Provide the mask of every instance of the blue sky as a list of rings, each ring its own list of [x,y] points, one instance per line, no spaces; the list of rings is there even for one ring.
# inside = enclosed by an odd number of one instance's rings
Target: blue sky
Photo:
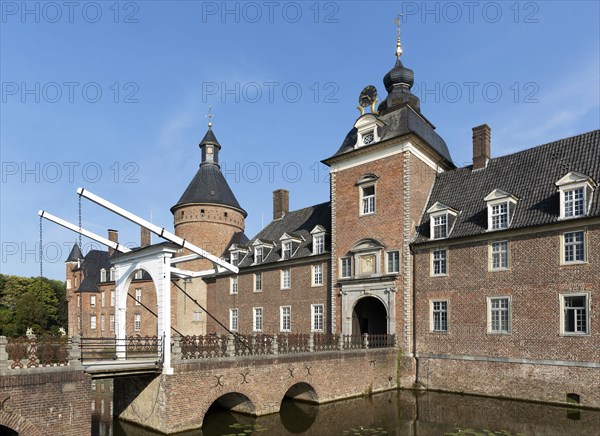
[[[205,133],[208,109],[212,106],[215,133],[223,148],[220,155],[226,177],[247,215],[246,230],[250,237],[272,218],[272,190],[288,188],[292,210],[329,200],[328,170],[319,162],[335,152],[358,116],[357,99],[364,85],[375,84],[382,99],[387,95],[381,80],[395,63],[396,15],[402,13],[403,64],[415,71],[415,92],[421,99],[421,109],[447,143],[457,166],[471,163],[471,128],[485,122],[492,127],[492,155],[499,156],[600,127],[600,2],[551,1],[535,2],[396,2],[361,1],[317,2],[203,2],[199,1],[77,2],[1,2],[0,69],[2,86],[0,128],[2,173],[0,230],[2,243],[2,274],[39,275],[37,255],[39,236],[38,209],[44,209],[77,224],[78,212],[76,189],[79,185],[159,225],[172,229],[170,207],[176,203],[197,170],[200,154],[197,145]],[[64,280],[64,260],[77,235],[52,223],[44,222],[44,275]],[[84,200],[82,221],[85,228],[105,236],[107,228],[119,229],[122,242],[139,243],[138,227]]]

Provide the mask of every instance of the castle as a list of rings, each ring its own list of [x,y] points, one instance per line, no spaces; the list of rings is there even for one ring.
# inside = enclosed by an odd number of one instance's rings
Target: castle
[[[172,210],[176,235],[238,266],[239,274],[224,272],[201,278],[177,280],[186,293],[172,288],[173,330],[184,335],[232,332],[278,334],[301,332],[343,333],[349,335],[394,335],[400,351],[401,387],[415,387],[557,402],[573,402],[600,408],[600,247],[600,129],[505,156],[491,159],[491,132],[487,124],[473,128],[473,165],[457,168],[443,139],[436,133],[434,125],[422,114],[418,97],[411,93],[414,72],[402,64],[399,42],[396,63],[383,79],[387,95],[379,105],[376,89],[368,85],[360,95],[361,116],[354,122],[338,150],[322,161],[330,167],[330,201],[290,212],[288,190],[273,191],[273,220],[250,239],[244,233],[245,212],[219,169],[221,146],[210,125],[200,144],[201,166]],[[76,244],[66,262],[70,334],[104,337],[115,335],[114,280],[110,252],[93,250],[83,255]],[[155,312],[157,301],[152,279],[142,270],[135,272],[129,292],[126,323],[127,335],[158,335]],[[182,263],[189,270],[211,267],[206,259]],[[150,245],[149,233],[142,230],[141,247]],[[109,230],[109,240],[118,241],[117,231]]]

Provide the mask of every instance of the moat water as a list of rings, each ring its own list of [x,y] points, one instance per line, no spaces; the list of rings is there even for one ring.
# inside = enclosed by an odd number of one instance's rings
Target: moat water
[[[600,436],[600,411],[579,409],[557,406],[473,396],[433,392],[389,391],[381,393],[320,405],[284,400],[279,413],[255,418],[223,410],[210,411],[205,418],[203,428],[178,434],[178,436],[249,435],[312,435],[318,436],[339,435],[403,435],[418,436],[441,435],[514,436],[519,435]],[[92,428],[92,436],[159,436],[159,433],[112,418],[112,384],[109,380],[95,383]]]

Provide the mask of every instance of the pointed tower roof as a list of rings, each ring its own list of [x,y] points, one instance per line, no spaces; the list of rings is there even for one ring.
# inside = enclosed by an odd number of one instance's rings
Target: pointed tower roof
[[[65,261],[66,263],[69,262],[77,262],[79,258],[80,259],[84,257],[83,256],[80,249],[78,244],[76,243],[75,243],[72,248],[68,257]]]
[[[177,208],[184,205],[197,204],[213,204],[227,206],[240,210],[245,218],[248,214],[242,208],[233,193],[220,169],[218,157],[221,146],[216,137],[212,129],[212,123],[209,123],[208,130],[199,145],[202,153],[201,161],[199,169],[179,200],[171,209],[171,213]]]

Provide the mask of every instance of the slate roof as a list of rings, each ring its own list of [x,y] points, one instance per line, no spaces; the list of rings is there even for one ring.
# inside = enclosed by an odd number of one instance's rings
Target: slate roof
[[[99,289],[97,285],[100,281],[100,271],[103,267],[107,270],[107,274],[111,267],[108,252],[99,250],[90,250],[84,257],[79,270],[83,271],[83,279],[79,287],[75,292],[98,292]]]
[[[177,203],[171,209],[172,212],[179,206],[187,204],[196,204],[203,203],[223,205],[232,207],[238,209],[246,216],[248,215],[241,207],[228,184],[218,165],[209,163],[203,163],[200,167],[196,174]]]
[[[560,213],[559,194],[555,183],[569,172],[576,171],[590,177],[598,184],[600,180],[600,129],[579,135],[567,138],[509,155],[491,159],[486,168],[473,171],[472,165],[439,174],[434,184],[426,210],[436,202],[440,202],[456,210],[460,211],[452,231],[446,240],[487,233],[487,206],[484,198],[496,188],[518,197],[518,199],[509,229],[532,227],[558,222]],[[425,213],[419,226],[415,243],[429,242],[430,224],[429,214]],[[596,188],[590,208],[588,216],[600,216],[600,188]]]
[[[65,263],[68,262],[77,262],[77,260],[83,257],[79,246],[76,242],[72,248],[68,257],[65,261]]]
[[[414,110],[410,105],[406,104],[397,109],[377,117],[386,124],[382,127],[379,127],[378,134],[380,138],[380,142],[393,138],[408,134],[413,133],[431,146],[433,150],[449,163],[453,165],[451,156],[445,141],[434,131],[435,127],[421,115]],[[335,154],[327,160],[353,151],[357,140],[357,128],[352,128],[345,138],[341,146]],[[365,149],[376,144],[376,143],[361,147],[361,149]]]
[[[282,241],[279,240],[284,233],[292,234],[302,240],[298,246],[294,245],[294,253],[291,259],[298,259],[310,256],[312,255],[312,241],[313,237],[310,233],[317,225],[321,225],[325,230],[326,234],[325,243],[325,251],[329,253],[330,239],[326,236],[331,234],[331,211],[330,202],[326,202],[298,210],[289,212],[282,218],[273,221],[263,229],[245,245],[249,246],[250,251],[239,264],[238,267],[242,268],[254,265],[254,255],[252,244],[259,239],[262,241],[271,241],[276,245],[260,265],[270,264],[279,261],[281,258]]]

